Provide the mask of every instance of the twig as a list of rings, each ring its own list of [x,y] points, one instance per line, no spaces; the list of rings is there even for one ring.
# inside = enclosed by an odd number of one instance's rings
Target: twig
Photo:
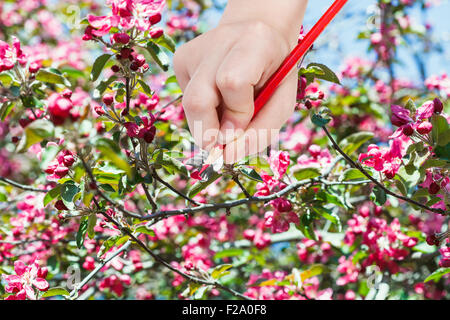
[[[188,281],[204,285],[210,285],[228,292],[237,297],[248,300],[252,300],[251,298],[247,297],[240,293],[232,289],[225,286],[214,280],[209,281],[192,276],[184,273],[173,266],[151,250],[128,229],[123,227],[116,221],[105,212],[100,210],[100,206],[98,202],[94,196],[93,200],[100,214],[101,214],[110,222],[117,226],[120,231],[128,236],[149,254],[157,261],[172,271],[177,273],[187,279]],[[95,179],[90,169],[82,157],[80,157],[82,163],[90,178],[93,183],[96,183]]]
[[[232,178],[234,182],[238,185],[244,194],[247,198],[251,198],[252,197],[247,190],[242,184],[239,180],[238,176],[233,176],[233,178]]]
[[[360,171],[362,173],[371,181],[384,191],[387,194],[415,205],[425,210],[444,215],[447,213],[443,209],[432,208],[427,206],[419,202],[404,196],[396,194],[388,189],[381,183],[370,175],[362,166],[351,159],[339,146],[329,132],[326,127],[322,127],[324,131],[330,140],[335,150],[340,153],[349,164]]]
[[[233,207],[239,206],[251,203],[265,202],[279,198],[294,191],[303,186],[310,184],[312,185],[317,180],[312,179],[310,180],[300,181],[293,184],[287,187],[280,191],[267,196],[256,197],[252,197],[220,203],[212,204],[202,204],[196,207],[188,208],[177,209],[173,210],[161,211],[148,215],[139,218],[143,220],[158,219],[165,218],[170,216],[183,215],[197,212],[202,211],[213,211],[219,209],[229,209]]]
[[[172,186],[166,182],[161,178],[159,176],[156,171],[157,170],[153,170],[152,175],[154,179],[155,179],[162,184],[175,193],[191,203],[195,205],[200,205],[199,203],[192,199],[187,196],[181,192],[176,189]]]
[[[24,185],[21,184],[7,178],[1,177],[0,176],[0,181],[4,182],[13,186],[20,189],[27,191],[38,192],[47,193],[47,190],[43,189],[35,188],[30,186]]]
[[[99,264],[98,263],[97,267],[93,270],[78,284],[76,286],[71,292],[69,297],[72,298],[77,299],[76,295],[80,289],[90,281],[106,264],[122,253],[124,251],[128,249],[132,242],[128,240],[123,246],[113,253]]]

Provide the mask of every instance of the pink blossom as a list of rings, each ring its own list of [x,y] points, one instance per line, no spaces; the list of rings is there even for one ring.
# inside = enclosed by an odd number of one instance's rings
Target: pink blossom
[[[38,297],[35,290],[36,288],[40,291],[48,291],[49,285],[45,279],[47,271],[39,267],[39,265],[34,262],[28,266],[19,260],[14,263],[14,270],[17,275],[2,275],[3,279],[7,282],[5,289],[6,293],[12,293],[5,299],[10,300],[24,300],[27,298],[31,300],[36,300]]]

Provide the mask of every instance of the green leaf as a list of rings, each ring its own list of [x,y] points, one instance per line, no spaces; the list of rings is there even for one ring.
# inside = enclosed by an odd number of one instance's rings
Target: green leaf
[[[148,235],[153,237],[157,236],[156,235],[154,231],[155,230],[150,229],[145,225],[140,225],[142,226],[138,226],[135,230],[136,232]]]
[[[216,266],[211,273],[212,278],[217,279],[218,279],[230,273],[227,270],[233,267],[233,265],[229,264],[224,264],[222,265]]]
[[[449,139],[449,138],[445,136],[445,132],[449,129],[449,125],[446,118],[441,115],[434,114],[431,118],[432,127],[432,131],[431,133],[433,140],[436,144],[440,146],[444,146],[448,143],[447,139]],[[441,137],[442,139],[444,141],[441,141]]]
[[[109,184],[100,184],[99,187],[105,191],[110,192],[115,192],[115,189]]]
[[[112,236],[103,242],[103,243],[98,253],[97,252],[97,257],[101,257],[113,247],[115,246],[115,244],[123,237],[120,235],[115,235],[117,236]],[[127,237],[126,235],[125,237]]]
[[[96,88],[94,95],[95,98],[100,98],[104,92],[111,84],[112,83],[118,79],[118,77],[114,75],[112,76],[106,80],[101,81]]]
[[[445,275],[450,273],[450,268],[439,268],[426,278],[424,282],[428,282],[433,280],[433,281],[437,282]]]
[[[340,84],[339,78],[336,75],[330,68],[323,64],[317,63],[310,63],[307,67],[306,69],[313,68],[317,69],[321,72],[314,72],[314,76],[317,78],[331,82],[338,84]]]
[[[255,169],[247,167],[241,167],[240,166],[239,171],[248,178],[255,181],[262,182],[263,182],[263,180],[259,174],[255,171]]]
[[[31,146],[44,140],[44,139],[52,137],[54,134],[54,128],[53,123],[45,119],[40,119],[35,121],[34,121],[25,128],[25,134],[22,138],[17,148],[17,152],[24,152],[28,150]]]
[[[72,203],[73,201],[74,196],[79,192],[80,192],[80,188],[74,184],[72,183],[66,183],[62,185],[61,192],[61,196],[62,200],[66,203]]]
[[[387,200],[387,196],[385,192],[382,188],[376,187],[374,187],[372,192],[371,197],[376,204],[380,206],[384,205],[384,204]]]
[[[4,103],[0,106],[0,118],[3,122],[5,120],[8,115],[9,115],[13,108],[15,104],[8,101]]]
[[[78,248],[81,249],[83,246],[85,238],[86,233],[88,229],[88,218],[87,216],[83,216],[80,223],[78,231],[76,237],[76,243]]]
[[[147,43],[146,47],[145,47],[150,54],[154,60],[163,70],[164,71],[168,71],[169,69],[170,61],[168,57],[162,50],[159,46],[154,43],[150,41],[150,42]]]
[[[153,154],[153,158],[156,164],[158,164],[165,168],[171,175],[175,172],[179,173],[185,176],[185,177],[189,177],[189,174],[187,169],[184,164],[180,161],[168,155],[164,150],[160,149]]]
[[[241,256],[244,252],[244,250],[239,248],[229,248],[216,253],[214,256],[214,259],[219,259],[233,257],[237,256]]]
[[[51,288],[47,291],[43,293],[42,297],[44,298],[56,296],[60,295],[67,296],[71,294],[65,289],[61,287],[53,287],[55,288]]]
[[[448,161],[437,159],[428,159],[423,165],[422,167],[425,169],[433,168],[438,167],[439,167],[443,168],[448,166]]]
[[[125,171],[130,178],[132,174],[132,170],[125,156],[121,151],[118,145],[113,141],[109,139],[103,138],[99,138],[95,144],[97,148],[105,158],[109,159],[116,167]]]
[[[313,216],[310,212],[306,212],[301,216],[300,220],[300,224],[296,226],[304,235],[306,237],[313,240],[317,240],[316,234],[315,234],[313,226],[314,217]]]
[[[407,188],[402,178],[398,175],[397,174],[394,178],[397,189],[401,192],[403,196],[407,196],[408,193]]]
[[[89,216],[88,220],[88,224],[87,229],[88,237],[91,239],[93,239],[95,235],[95,233],[94,229],[96,225],[97,219],[97,215],[94,213],[93,213]]]
[[[2,73],[0,73],[0,81],[3,86],[7,87],[11,86],[10,85],[13,81],[13,77],[10,75],[4,72]]]
[[[43,200],[43,205],[44,207],[48,205],[51,201],[57,198],[61,193],[61,191],[62,185],[57,185],[56,187],[47,192]]]
[[[346,170],[345,170],[340,178],[341,181],[364,180],[368,178],[359,170],[354,168],[350,168]]]
[[[215,171],[207,181],[197,181],[188,192],[188,196],[192,198],[193,197],[206,188],[215,181],[222,176],[216,172]]]
[[[317,168],[303,168],[295,172],[294,173],[294,177],[299,181],[316,178],[317,177],[321,175],[320,170]]]
[[[312,115],[311,118],[312,123],[316,125],[316,126],[323,127],[327,125],[331,120],[332,119],[328,116],[324,116],[315,113],[315,114]]]
[[[70,85],[70,83],[66,78],[61,75],[44,69],[40,69],[36,75],[36,80],[43,82],[54,84],[59,84]]]
[[[339,145],[340,145],[343,152],[350,155],[357,151],[359,147],[360,147],[366,142],[374,137],[374,134],[371,132],[361,131],[363,132],[359,132],[352,134],[341,141]]]
[[[150,87],[142,80],[139,79],[138,82],[139,83],[141,87],[147,95],[152,96],[152,91]]]
[[[340,217],[335,213],[332,210],[321,207],[316,206],[312,208],[317,214],[323,217],[331,222],[338,227],[338,232],[341,232],[342,228]]]
[[[303,282],[308,279],[315,276],[322,274],[325,270],[326,269],[324,265],[318,264],[314,264],[316,265],[313,265],[308,269],[300,273],[301,281]]]
[[[434,149],[434,153],[435,151],[437,157],[443,160],[450,162],[450,143],[446,144],[448,145],[442,146],[438,146]]]
[[[92,81],[96,81],[100,75],[107,62],[110,58],[113,55],[109,54],[103,54],[96,59],[93,65],[91,72],[91,79]]]
[[[23,95],[19,98],[21,98],[22,103],[25,108],[40,108],[44,106],[44,103],[38,99],[34,96],[27,96]]]
[[[0,193],[0,202],[6,202],[7,201],[7,197],[4,193]]]
[[[413,115],[415,113],[417,108],[416,105],[412,99],[409,99],[406,104],[405,107],[406,109],[410,110]]]
[[[156,40],[156,43],[166,48],[173,53],[174,53],[176,48],[176,44],[174,40],[168,35],[164,33],[163,36],[162,36]]]

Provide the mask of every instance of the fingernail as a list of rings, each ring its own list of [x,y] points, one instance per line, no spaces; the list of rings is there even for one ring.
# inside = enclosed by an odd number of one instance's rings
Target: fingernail
[[[225,145],[234,140],[235,132],[235,128],[234,124],[230,121],[227,121],[222,124],[218,137],[218,142]]]
[[[231,121],[226,121],[222,126],[219,133],[218,138],[218,143],[225,145],[235,140],[241,136],[245,131],[242,129],[236,129],[234,125]]]

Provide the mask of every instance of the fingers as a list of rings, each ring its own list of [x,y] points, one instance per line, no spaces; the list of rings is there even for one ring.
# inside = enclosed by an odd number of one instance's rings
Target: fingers
[[[185,89],[190,79],[187,68],[187,63],[185,60],[186,54],[183,52],[184,50],[182,45],[176,52],[173,58],[173,66],[177,81],[182,91]]]
[[[199,69],[190,80],[185,89],[182,102],[189,128],[196,144],[201,148],[205,150],[210,150],[216,144],[219,127],[219,120],[216,108],[219,106],[219,93],[214,85],[215,83],[211,77],[214,77],[215,72],[208,70],[209,66],[199,68]]]
[[[239,137],[245,130],[250,122],[253,115],[254,107],[254,86],[259,82],[264,71],[270,65],[271,59],[271,55],[267,54],[267,50],[264,52],[260,41],[250,40],[248,41],[242,41],[235,45],[227,55],[220,66],[217,71],[216,82],[217,86],[220,91],[222,98],[223,113],[220,121],[221,125],[218,140],[219,144],[227,144]]]
[[[283,125],[293,113],[295,106],[295,99],[297,87],[297,73],[292,72],[280,86],[266,105],[251,122],[244,134],[232,142],[227,145],[224,151],[224,162],[228,164],[234,163],[244,158],[249,155],[253,155],[259,153],[269,146],[272,142],[277,141],[279,131]]]

